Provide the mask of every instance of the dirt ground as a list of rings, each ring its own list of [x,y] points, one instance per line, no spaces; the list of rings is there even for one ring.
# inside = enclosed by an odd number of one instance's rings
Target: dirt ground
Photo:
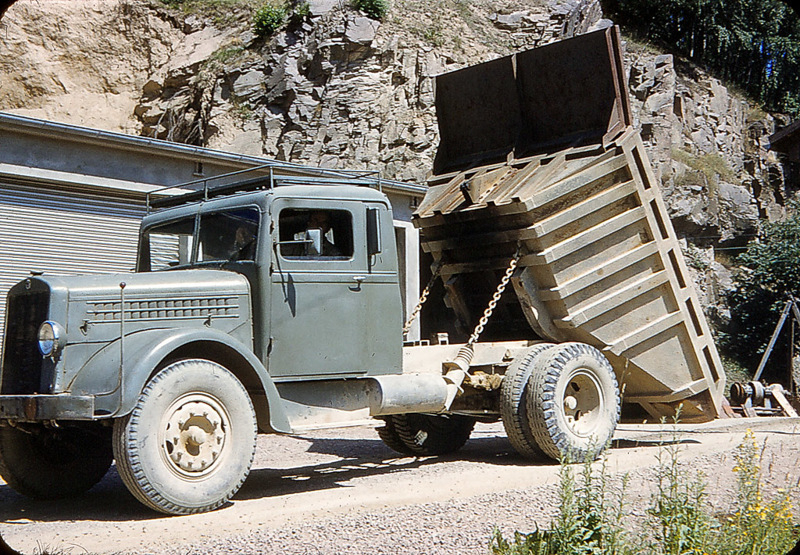
[[[34,501],[18,495],[0,480],[0,533],[9,545],[22,552],[103,553],[486,553],[491,528],[527,531],[546,523],[556,513],[555,498],[559,465],[552,462],[526,462],[511,449],[500,424],[479,425],[463,451],[446,458],[399,457],[382,444],[369,426],[319,431],[300,436],[260,436],[254,468],[244,486],[231,503],[214,513],[172,518],[151,512],[133,499],[112,467],[102,482],[80,498],[55,502]],[[763,464],[765,480],[771,490],[796,482],[800,476],[800,419],[766,418],[718,421],[700,426],[680,425],[676,436],[673,426],[620,424],[607,462],[610,474],[629,473],[631,481],[626,494],[632,519],[643,518],[653,487],[653,469],[661,440],[679,440],[687,466],[705,473],[711,502],[722,511],[734,498],[733,451],[750,427],[760,442],[766,440]]]

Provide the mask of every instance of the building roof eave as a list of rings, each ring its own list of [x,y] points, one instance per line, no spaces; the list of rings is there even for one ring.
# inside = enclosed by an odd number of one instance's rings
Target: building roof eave
[[[777,152],[785,152],[788,150],[786,142],[791,142],[800,141],[800,120],[797,120],[769,136],[770,147],[769,148]]]
[[[380,178],[377,173],[363,170],[344,170],[323,168],[276,160],[268,158],[228,152],[152,138],[136,136],[27,117],[0,111],[0,128],[13,129],[27,134],[51,136],[58,134],[70,137],[76,141],[98,144],[119,149],[156,152],[166,155],[187,159],[228,164],[243,169],[259,166],[271,165],[306,175],[315,175],[375,181],[386,192],[422,197],[428,189],[423,185]]]

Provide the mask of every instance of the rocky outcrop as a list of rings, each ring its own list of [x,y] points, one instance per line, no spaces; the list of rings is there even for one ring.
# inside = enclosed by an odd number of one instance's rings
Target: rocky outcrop
[[[209,146],[333,168],[348,168],[380,171],[385,176],[402,180],[423,181],[430,167],[438,140],[434,108],[433,77],[440,73],[509,52],[512,44],[532,46],[584,32],[601,19],[597,1],[554,2],[548,7],[518,9],[510,2],[440,2],[438,14],[420,14],[434,22],[426,28],[409,14],[409,18],[383,24],[339,3],[317,0],[310,3],[310,17],[293,21],[268,42],[259,42],[251,34],[217,52],[232,53],[227,61],[217,65],[209,79],[199,79],[194,68],[173,67],[154,78],[150,90],[161,94],[145,95],[135,111],[141,119],[144,133],[166,138],[176,134],[183,140],[200,140]],[[199,116],[193,128],[187,124],[169,125],[176,114]],[[504,40],[484,41],[484,35],[500,37]],[[418,2],[420,10],[436,2]],[[497,5],[506,7],[504,11],[490,9]],[[202,138],[194,134],[203,128]]]
[[[673,221],[678,231],[692,239],[709,239],[704,243],[738,244],[740,238],[754,233],[760,219],[776,220],[784,216],[787,190],[781,165],[768,147],[768,137],[782,122],[765,113],[752,103],[733,95],[717,80],[695,67],[683,64],[676,68],[672,55],[649,53],[635,46],[628,56],[630,71],[629,85],[637,121],[672,211]]]

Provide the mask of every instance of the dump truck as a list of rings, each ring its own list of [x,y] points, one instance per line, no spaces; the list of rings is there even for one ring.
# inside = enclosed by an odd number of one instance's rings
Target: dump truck
[[[524,457],[594,457],[607,447],[623,410],[655,418],[672,415],[682,405],[682,420],[710,420],[722,414],[724,375],[639,136],[632,129],[617,28],[611,28],[439,76],[435,86],[441,141],[425,196],[413,217],[430,263],[430,278],[405,326],[391,205],[376,178],[298,176],[277,164],[181,188],[184,194],[154,198],[142,223],[135,273],[86,276],[31,275],[9,290],[0,381],[0,476],[19,493],[40,499],[77,495],[99,482],[114,461],[124,485],[146,506],[166,514],[189,514],[217,509],[234,495],[250,472],[258,432],[291,434],[366,418],[379,419],[378,436],[403,456],[428,456],[455,452],[466,442],[476,422],[502,421],[512,446]],[[416,317],[434,341],[403,341]]]

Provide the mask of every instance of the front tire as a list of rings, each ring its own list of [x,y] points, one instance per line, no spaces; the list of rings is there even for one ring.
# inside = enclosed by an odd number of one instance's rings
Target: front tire
[[[23,495],[38,499],[56,499],[76,496],[88,490],[103,478],[112,463],[111,428],[97,422],[76,424],[64,423],[54,428],[36,427],[23,430],[11,427],[0,427],[0,473],[11,488]]]
[[[257,431],[255,414],[249,395],[237,378],[221,365],[205,360],[185,360],[171,364],[155,375],[142,392],[135,408],[129,415],[115,421],[113,446],[119,472],[124,483],[136,498],[151,509],[168,514],[191,514],[214,510],[228,501],[239,489],[248,475],[254,457]]]
[[[594,347],[581,343],[565,343],[557,346],[538,359],[529,378],[527,408],[529,423],[539,448],[552,458],[575,462],[595,459],[610,442],[619,419],[621,402],[616,377],[612,367],[603,354]]]

